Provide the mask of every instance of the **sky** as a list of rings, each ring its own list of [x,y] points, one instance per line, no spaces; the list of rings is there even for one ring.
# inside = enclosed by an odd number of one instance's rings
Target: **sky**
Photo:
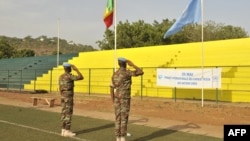
[[[90,45],[99,50],[99,46],[95,42],[103,39],[105,29],[106,29],[105,25],[103,21],[103,16],[107,0],[0,0],[0,35],[11,37],[23,38],[30,35],[33,39],[42,36],[47,36],[48,38],[59,37],[68,41],[72,41],[77,44]],[[129,23],[136,22],[139,20],[143,20],[147,23],[153,23],[155,20],[161,23],[163,19],[170,19],[168,20],[178,19],[189,2],[189,0],[116,0],[116,19],[117,23],[120,21],[125,22],[127,19]],[[250,35],[250,19],[248,14],[250,13],[250,0],[204,0],[203,9],[204,13],[203,16],[204,22],[211,21],[218,23],[240,27],[244,28]],[[114,30],[114,25],[109,28]]]

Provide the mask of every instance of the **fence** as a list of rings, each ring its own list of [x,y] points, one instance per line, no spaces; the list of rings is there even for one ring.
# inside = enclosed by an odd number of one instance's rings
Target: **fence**
[[[0,70],[0,88],[9,90],[14,89],[18,90],[23,91],[29,90],[34,91],[44,90],[50,93],[58,91],[58,79],[59,75],[63,72],[63,69],[44,70],[30,69],[28,70]],[[222,66],[221,83],[222,88],[218,89],[204,89],[204,99],[207,100],[221,101],[238,102],[250,102],[250,66]],[[142,68],[145,74],[142,76],[132,78],[132,83],[131,96],[150,97],[156,97],[178,99],[195,99],[193,100],[201,99],[201,89],[195,89],[164,87],[156,85],[157,75],[157,68],[150,68],[146,67]],[[79,68],[80,72],[82,72],[84,76],[84,80],[75,82],[75,93],[99,94],[109,94],[110,84],[112,74],[115,70],[112,68]],[[174,69],[184,69],[180,67],[176,68],[173,68]],[[208,68],[217,68],[215,66]],[[186,67],[185,69],[192,68],[190,67]]]

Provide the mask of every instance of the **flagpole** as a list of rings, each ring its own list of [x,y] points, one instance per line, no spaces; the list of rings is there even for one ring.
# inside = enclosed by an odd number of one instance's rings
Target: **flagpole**
[[[202,70],[201,74],[202,92],[201,96],[202,108],[203,106],[204,93],[203,75],[204,57],[204,44],[203,37],[204,39],[203,30],[203,0],[190,0],[190,2],[186,8],[183,12],[181,16],[167,31],[164,35],[163,37],[164,39],[169,36],[178,32],[186,25],[192,23],[200,22],[201,19],[201,29],[202,27],[201,33],[202,31],[201,40],[201,70]]]
[[[202,42],[202,47],[201,51],[202,57],[202,61],[201,65],[202,69],[202,108],[203,106],[204,101],[203,103],[204,100],[204,87],[203,89],[204,85],[204,81],[203,83],[204,79],[203,81],[204,77],[204,37],[203,24],[204,20],[203,22],[203,11],[204,13],[203,8],[203,0],[201,0],[201,33],[202,31],[201,35],[202,34],[201,38]]]
[[[60,20],[58,17],[57,24],[57,68],[59,65],[59,58],[60,46],[59,42],[60,40],[59,34],[60,36]],[[59,76],[59,69],[57,69],[57,79]],[[57,87],[57,92],[59,92],[59,88]],[[57,82],[57,86],[58,86],[58,80]]]
[[[57,67],[59,64],[59,49],[60,51],[59,45],[59,41],[60,37],[59,37],[60,23],[60,19],[58,19],[57,22],[57,37],[58,35],[57,42]]]
[[[114,67],[116,72],[116,66],[117,62],[116,64],[117,56],[117,51],[116,53],[117,47],[117,32],[116,28],[117,30],[116,25],[116,9],[117,3],[116,5],[116,0],[114,0],[114,14],[113,12],[114,16],[113,14],[114,18]]]

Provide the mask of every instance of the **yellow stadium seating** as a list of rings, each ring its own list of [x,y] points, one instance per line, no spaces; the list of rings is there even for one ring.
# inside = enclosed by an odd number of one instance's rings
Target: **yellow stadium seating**
[[[111,50],[88,52],[80,52],[78,56],[68,60],[68,62],[76,65],[83,74],[85,78],[83,81],[79,81],[75,83],[75,92],[80,93],[92,93],[108,95],[111,76],[117,63],[115,57],[124,57],[129,59],[144,70],[144,75],[134,78],[133,77],[132,96],[140,96],[157,97],[170,98],[193,99],[201,99],[201,89],[185,89],[166,87],[161,87],[156,85],[156,74],[157,68],[199,68],[203,67],[208,68],[213,68],[218,67],[222,68],[222,87],[219,89],[204,89],[204,100],[214,100],[234,102],[250,102],[250,56],[249,58],[250,50],[250,38],[242,38],[238,39],[212,41],[201,43],[201,42],[182,44],[170,45],[154,46],[135,48]],[[57,83],[59,75],[64,72],[62,66],[57,66],[47,73],[28,84],[25,85],[25,89],[33,90],[34,87],[50,91],[57,91],[58,89]]]

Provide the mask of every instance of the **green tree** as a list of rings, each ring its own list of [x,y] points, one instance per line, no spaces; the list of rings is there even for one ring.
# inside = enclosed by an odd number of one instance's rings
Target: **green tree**
[[[32,36],[28,35],[30,36],[26,36],[24,39],[24,41],[29,42],[33,41],[34,39],[33,40]]]
[[[202,29],[201,25],[195,24],[190,24],[184,27],[181,32],[179,32],[163,40],[163,36],[168,29],[174,24],[175,20],[171,21],[165,19],[160,23],[155,21],[151,24],[146,23],[142,20],[140,20],[131,24],[127,21],[123,23],[124,22],[119,22],[117,26],[117,42],[116,44],[118,49],[121,48],[128,48],[148,46],[161,45],[174,44],[194,42],[200,42],[202,35]],[[204,41],[220,40],[229,39],[242,38],[249,37],[247,33],[243,28],[239,27],[235,27],[231,25],[217,24],[213,21],[209,21],[204,24],[203,29]],[[102,40],[97,41],[98,45],[101,50],[105,50],[114,49],[114,31],[110,30],[111,29],[106,29]]]
[[[5,58],[10,58],[14,55],[12,54],[15,54],[15,48],[11,46],[10,45],[6,40],[0,40],[0,59]]]
[[[108,29],[107,28],[103,37],[105,38],[101,41],[98,41],[96,42],[101,50],[109,50],[114,49],[114,31]]]
[[[57,50],[58,44],[58,38],[56,37],[49,38],[46,36],[43,35],[33,39],[31,36],[27,36],[23,39],[17,38],[13,38],[4,36],[0,36],[1,41],[2,40],[4,40],[10,45],[8,46],[14,47],[15,50],[18,50],[10,57],[21,57],[37,55],[37,56],[44,55],[49,55],[54,54],[54,51]],[[83,52],[90,51],[95,51],[96,49],[89,45],[76,44],[72,41],[68,42],[68,41],[64,39],[60,39],[60,53],[62,54]]]
[[[28,57],[35,56],[35,52],[33,50],[27,49],[21,49],[23,50],[16,51],[15,55],[12,56],[14,57]]]
[[[52,55],[57,55],[58,53],[58,51],[54,51],[53,50]],[[59,50],[59,55],[62,54]]]
[[[231,39],[240,38],[244,38],[248,37],[248,35],[246,31],[241,27],[235,27],[231,25],[227,25],[220,23],[216,23],[212,21],[209,21],[204,24],[204,41],[218,40]]]
[[[137,21],[139,22],[135,22],[131,24],[127,21],[123,23],[124,22],[119,22],[117,26],[117,48],[126,48],[141,47],[146,46],[157,45],[163,43],[162,35],[161,34],[163,31],[162,27],[164,26],[166,30],[166,26],[164,24],[160,24],[155,21],[153,25],[146,23],[142,20]],[[114,49],[114,31],[107,29],[104,35],[104,39],[100,41],[101,40],[97,41],[98,45],[99,46],[101,50],[105,50]],[[168,23],[168,20],[164,21]]]

